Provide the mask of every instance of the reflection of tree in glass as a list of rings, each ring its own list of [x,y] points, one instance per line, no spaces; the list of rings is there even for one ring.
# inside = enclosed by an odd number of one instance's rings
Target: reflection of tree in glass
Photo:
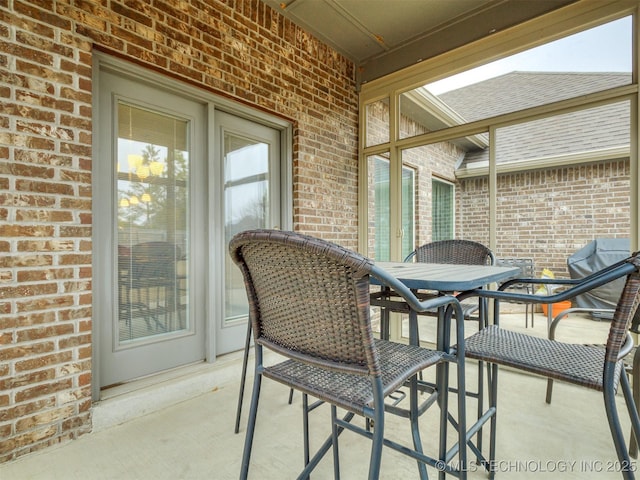
[[[246,230],[266,227],[269,219],[268,212],[268,192],[265,185],[261,197],[249,202],[245,202],[240,210],[239,214],[234,218],[240,218],[232,224],[227,226],[226,233],[229,241],[235,234]]]
[[[167,165],[167,159],[160,159],[160,150],[153,145],[149,144],[144,147],[141,155],[142,161],[129,176],[129,181],[119,180],[118,203],[122,205],[123,198],[129,206],[119,208],[118,220],[121,227],[132,224],[148,229],[185,231],[186,225],[188,198],[187,193],[188,166],[184,151],[174,151],[174,160],[171,165]],[[162,166],[161,172],[157,164]]]

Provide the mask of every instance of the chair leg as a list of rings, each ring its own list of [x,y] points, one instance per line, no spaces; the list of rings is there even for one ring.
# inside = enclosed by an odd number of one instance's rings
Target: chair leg
[[[247,328],[244,351],[243,358],[243,363],[241,376],[241,380],[238,399],[236,417],[234,433],[239,433],[239,428],[241,416],[243,399],[246,380],[247,368],[250,345],[251,335],[251,324],[249,321]]]
[[[371,451],[368,480],[378,480],[380,473],[381,460],[384,441],[384,408],[383,404],[378,404],[381,406],[375,410],[375,415],[373,419],[374,426],[373,427],[374,431],[373,433]]]
[[[477,419],[481,418],[484,412],[484,361],[478,361],[477,390]],[[478,326],[479,330],[488,326],[488,306],[485,301],[484,311],[481,311],[481,314],[479,318],[479,324]],[[479,451],[482,451],[482,446],[483,442],[482,437],[482,427],[478,431],[476,438],[476,445]]]
[[[492,480],[495,478],[496,438],[497,428],[497,395],[498,365],[494,364],[490,364],[490,372],[488,373],[489,395],[489,408],[493,408],[494,412],[490,421],[490,442],[489,451],[489,479]]]
[[[477,377],[477,387],[476,391],[477,405],[477,413],[476,420],[479,420],[482,416],[484,412],[484,368],[485,362],[478,360],[477,365],[478,370]],[[478,331],[489,326],[488,315],[488,301],[484,298],[480,300],[480,305],[478,320]],[[476,434],[476,441],[475,445],[478,451],[482,451],[483,438],[482,435],[482,426]],[[468,393],[469,395],[473,395],[472,393]],[[487,363],[487,369],[489,366]]]
[[[536,316],[536,312],[532,305],[530,305],[531,311],[531,328],[533,328],[536,326],[532,323],[535,321]]]
[[[466,480],[467,476],[467,449],[466,434],[467,430],[466,411],[466,389],[465,366],[464,362],[458,362],[457,366],[458,388],[458,450],[459,448],[458,456],[460,473],[458,478],[461,480]]]
[[[550,378],[548,378],[547,381],[546,397],[545,400],[547,404],[550,404],[552,399],[553,382],[555,382]]]
[[[302,397],[303,419],[303,447],[304,463],[305,467],[309,464],[310,458],[309,426],[309,403],[307,394],[303,394]]]
[[[326,453],[334,447],[334,431],[332,426],[332,432],[322,445],[316,452],[306,465],[302,472],[298,475],[297,480],[308,480],[310,474],[323,458]],[[339,436],[345,428],[339,424],[342,423],[350,423],[355,414],[351,412],[347,412],[347,414],[341,419],[332,416],[332,420],[335,419],[334,423],[336,426],[335,434]]]
[[[619,463],[618,467],[620,470],[624,479],[631,480],[635,478],[633,471],[633,467],[626,447],[620,423],[616,405],[616,396],[612,381],[607,382],[607,377],[612,378],[613,374],[607,372],[607,370],[613,370],[614,365],[608,362],[605,366],[605,371],[604,376],[605,380],[603,393],[606,413],[612,437],[616,451]],[[625,397],[625,401],[629,402],[633,401],[629,384],[626,375],[622,374],[620,381]]]
[[[438,404],[440,411],[440,431],[438,457],[440,459],[446,459],[447,449],[448,411],[448,386],[449,376],[447,363],[442,363],[436,366],[436,387],[438,394]],[[445,472],[441,469],[438,473],[439,480],[445,480]]]
[[[243,453],[241,473],[240,474],[240,480],[246,480],[248,475],[249,465],[255,428],[262,376],[260,373],[256,373],[254,380],[253,390],[250,408],[244,447]]]
[[[413,440],[414,450],[422,454],[423,450],[420,434],[418,420],[419,420],[418,405],[418,381],[417,376],[414,375],[410,380],[410,395],[409,399],[410,405],[410,411],[409,416],[412,435]],[[417,461],[420,479],[424,480],[428,479],[428,476],[425,463]]]
[[[640,347],[637,347],[634,353],[632,367],[632,383],[633,401],[637,412],[640,408]],[[632,428],[629,445],[629,453],[632,458],[638,458],[638,442],[639,440],[637,432],[635,435]]]
[[[484,362],[478,360],[477,399],[477,419],[481,418],[484,412]],[[482,451],[483,440],[482,439],[482,428],[479,428],[477,435],[476,445],[478,450]]]
[[[337,425],[337,409],[333,404],[331,407],[332,435],[333,451],[334,478],[334,480],[339,480],[340,478],[339,453],[338,440],[339,433],[339,429]]]

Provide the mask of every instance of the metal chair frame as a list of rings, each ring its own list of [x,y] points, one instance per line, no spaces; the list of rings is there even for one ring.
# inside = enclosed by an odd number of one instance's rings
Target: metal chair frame
[[[580,313],[603,314],[611,315],[615,314],[615,309],[607,308],[572,307],[558,313],[553,319],[549,327],[548,338],[551,340],[556,340],[556,332],[562,320],[570,314],[575,313]],[[625,362],[625,373],[631,377],[631,381],[634,403],[637,410],[640,406],[640,348],[634,347],[631,362]],[[629,441],[629,455],[634,458],[638,458],[638,444],[632,428]],[[554,380],[551,378],[547,378],[547,387],[545,400],[547,404],[551,404]],[[637,326],[633,323],[638,321],[635,317],[631,327],[632,332],[638,334]],[[603,344],[601,345],[592,345],[595,347],[604,349],[607,345]],[[637,316],[640,311],[635,313]]]
[[[445,240],[427,243],[417,248],[404,259],[405,262],[416,261],[427,263],[467,264],[495,264],[495,256],[489,248],[478,242],[460,239],[454,240]],[[393,311],[408,314],[410,309],[404,301],[394,301],[391,297],[398,297],[388,288],[384,288],[380,291],[371,295],[371,305],[383,308],[381,315],[381,338],[389,340],[389,313]],[[243,356],[243,364],[236,411],[236,418],[234,432],[239,433],[243,404],[245,385],[252,334],[251,324],[249,324],[246,334]],[[473,319],[472,315],[480,309],[477,319],[480,323],[485,316],[482,309],[487,307],[480,302],[466,302],[461,305],[463,312],[463,318],[468,320]],[[414,292],[420,300],[434,299],[434,294]],[[433,316],[437,314],[437,309],[420,313],[420,314]],[[293,390],[291,390],[289,396],[289,404],[292,404]],[[480,369],[479,381],[482,381],[482,369]],[[474,393],[466,392],[472,396],[476,395]],[[483,408],[479,404],[479,409]]]
[[[404,258],[404,262],[413,262],[464,265],[494,265],[497,259],[491,249],[481,243],[464,239],[451,239],[432,242],[421,245]],[[390,320],[389,315],[391,311],[408,314],[409,310],[405,303],[394,300],[394,293],[387,289],[383,289],[372,295],[372,305],[381,307],[381,337],[388,339],[390,331]],[[477,320],[479,330],[486,325],[487,315],[487,301],[481,298],[470,301],[461,301],[462,317],[466,320]],[[483,381],[484,373],[482,362],[478,364],[478,389],[474,391],[466,390],[466,396],[477,399],[477,413],[479,418],[483,410],[483,400],[479,393]],[[436,296],[431,292],[414,292],[420,299],[427,299]],[[431,310],[419,313],[421,315],[434,316],[443,314],[441,310]],[[451,392],[458,393],[456,387],[451,387]],[[417,342],[420,342],[416,327]],[[451,418],[454,427],[457,423]],[[478,311],[477,317],[471,316]],[[481,430],[478,436],[481,440]],[[478,440],[481,447],[482,442]]]
[[[297,233],[269,230],[241,232],[230,241],[230,255],[242,271],[250,307],[250,318],[255,336],[255,374],[240,479],[247,479],[254,436],[262,378],[266,377],[303,392],[304,469],[298,478],[306,478],[329,450],[333,449],[334,477],[339,478],[338,436],[346,429],[372,439],[368,479],[379,477],[383,445],[417,460],[420,478],[427,478],[426,465],[438,468],[441,479],[448,473],[466,479],[466,458],[464,374],[464,343],[453,354],[447,347],[440,351],[373,338],[370,321],[369,278],[374,276],[378,282],[393,289],[416,311],[441,307],[461,318],[461,307],[454,297],[445,296],[421,302],[408,288],[364,257],[331,243]],[[429,366],[437,366],[439,383],[433,397],[440,407],[440,437],[438,458],[424,455],[418,427],[418,372]],[[413,449],[384,437],[385,399],[399,387],[409,384],[410,419]],[[332,432],[314,456],[310,457],[308,431],[309,395],[331,405]],[[447,451],[448,367],[451,362],[457,365],[459,395],[457,408],[460,426],[457,443]],[[264,347],[288,358],[274,365],[265,365],[263,354]],[[352,420],[357,414],[373,421],[373,431],[354,424]],[[459,470],[449,465],[454,456],[458,456]],[[455,321],[458,335],[462,334],[462,321]],[[337,407],[347,411],[343,418],[337,416]]]
[[[535,274],[535,265],[532,258],[499,258],[495,261],[497,266],[514,266],[520,268],[521,272],[520,278],[532,278]],[[534,320],[535,314],[533,305],[525,302],[525,328],[528,328],[529,322],[529,315],[531,318],[531,326],[534,327]],[[515,289],[523,289],[528,293],[533,293],[533,288],[531,284],[525,282],[521,283],[515,283],[511,282],[510,286]]]
[[[489,364],[489,408],[478,423],[490,422],[491,427],[489,461],[485,458],[480,450],[471,446],[480,463],[484,464],[492,479],[495,474],[495,453],[498,364],[574,384],[602,392],[607,416],[622,476],[626,479],[635,478],[619,420],[615,399],[617,387],[621,384],[635,439],[640,438],[640,421],[627,376],[622,371],[622,359],[633,349],[633,340],[629,332],[635,314],[640,303],[640,255],[635,255],[582,279],[559,282],[572,285],[568,289],[556,294],[547,296],[522,294],[504,291],[477,290],[464,295],[477,295],[496,301],[494,324],[467,338],[465,344],[467,357],[484,361]],[[589,346],[570,344],[509,331],[499,327],[498,321],[499,301],[509,301],[539,303],[553,303],[569,299],[622,277],[626,277],[626,283],[613,318],[605,350]],[[522,278],[504,283],[521,282]],[[547,278],[538,283],[548,283]]]

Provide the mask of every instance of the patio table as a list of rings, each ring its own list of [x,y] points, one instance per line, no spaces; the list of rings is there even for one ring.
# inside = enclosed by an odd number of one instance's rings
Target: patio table
[[[498,284],[518,276],[520,272],[519,267],[507,266],[479,265],[469,265],[397,262],[375,262],[379,267],[402,282],[409,288],[416,290],[429,290],[444,294],[448,294],[478,289],[494,283]],[[410,325],[410,343],[417,343],[417,314],[408,309]],[[442,348],[446,339],[442,337],[439,325],[438,330],[438,348]],[[384,307],[384,301],[378,304]],[[376,284],[374,279],[371,284]]]
[[[471,290],[482,287],[491,283],[500,283],[518,276],[520,271],[519,267],[484,265],[471,265],[398,262],[375,262],[378,266],[405,284],[408,288],[417,289],[437,290],[444,293]]]
[[[491,284],[498,284],[517,277],[520,273],[520,268],[511,266],[475,265],[467,265],[397,262],[376,262],[376,265],[403,283],[410,289],[434,291],[439,294],[451,294],[484,288]],[[441,308],[438,313],[437,332],[437,349],[443,351],[449,351],[450,346],[449,329],[445,328],[444,316]],[[405,311],[409,314],[409,343],[418,345],[418,313],[409,308]],[[445,363],[436,367],[436,390],[440,391],[447,386],[448,372],[443,370],[449,367]],[[387,319],[383,321],[381,336],[385,336],[388,331],[388,312],[384,311],[387,304],[384,298],[372,294],[371,304],[381,306],[383,310],[383,316],[387,315]],[[446,439],[441,438],[439,448],[440,454],[439,458],[446,458],[447,463],[456,453],[456,446],[447,452]],[[449,422],[448,407],[438,394],[437,400],[441,413],[441,422]],[[428,407],[431,402],[425,401],[419,409],[419,414],[423,413]],[[482,400],[478,395],[478,416],[482,411]],[[467,432],[468,441],[479,431]],[[400,407],[391,405],[389,408],[400,412]],[[440,470],[439,479],[445,479],[445,473]],[[480,308],[480,315],[486,315],[485,308]],[[411,387],[420,389],[424,388],[424,384]],[[372,279],[371,283],[375,286],[376,280]],[[460,478],[467,478],[464,472]],[[457,379],[463,383],[465,378]],[[482,381],[481,375],[478,382]],[[400,302],[394,301],[396,305]]]

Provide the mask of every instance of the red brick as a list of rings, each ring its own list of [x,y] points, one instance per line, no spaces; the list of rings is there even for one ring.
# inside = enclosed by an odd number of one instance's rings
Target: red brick
[[[52,342],[43,342],[34,344],[0,349],[0,360],[4,361],[17,359],[20,358],[28,358],[35,355],[54,351],[56,345]]]
[[[40,311],[52,308],[57,308],[66,307],[74,305],[74,298],[70,295],[59,295],[54,297],[39,297],[26,301],[17,301],[16,304],[18,313]]]
[[[41,426],[50,425],[70,417],[75,413],[73,406],[64,406],[66,407],[42,411],[34,415],[27,417],[25,417],[16,422],[15,427],[17,433],[21,433]]]
[[[42,370],[21,375],[17,375],[11,378],[0,380],[0,390],[6,390],[18,388],[33,384],[55,379],[55,369],[48,369],[46,370]]]
[[[67,323],[52,325],[51,326],[34,328],[16,331],[17,342],[25,342],[35,340],[40,340],[50,338],[54,338],[74,333],[74,328],[72,324]],[[18,368],[17,364],[15,368]]]
[[[31,400],[61,392],[71,389],[72,385],[71,379],[60,379],[53,382],[41,384],[28,388],[17,390],[15,396],[17,402],[22,402]]]

